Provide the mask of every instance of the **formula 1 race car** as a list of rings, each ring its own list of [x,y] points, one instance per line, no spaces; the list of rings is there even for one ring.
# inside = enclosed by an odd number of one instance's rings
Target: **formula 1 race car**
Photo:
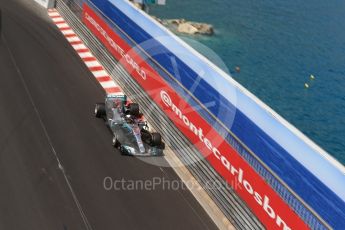
[[[160,133],[150,132],[146,121],[143,120],[143,115],[139,110],[139,105],[135,103],[128,103],[126,95],[107,95],[105,98],[105,103],[96,103],[94,113],[97,118],[103,118],[113,134],[112,145],[120,150],[122,154],[126,155],[143,156],[161,156],[165,147],[165,143],[163,142]]]

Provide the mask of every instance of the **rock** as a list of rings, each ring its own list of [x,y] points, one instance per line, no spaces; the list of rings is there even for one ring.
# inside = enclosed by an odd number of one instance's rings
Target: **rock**
[[[135,7],[139,8],[137,9],[142,9],[143,8],[142,4],[138,3],[133,3]]]
[[[159,18],[155,16],[151,16],[151,17],[161,24],[164,24],[162,19]]]
[[[179,19],[161,19],[157,17],[153,16],[151,17],[153,18],[161,24],[162,24],[173,31],[177,29],[178,32],[192,35],[197,34],[208,35],[212,35],[214,34],[214,30],[212,25],[204,23],[202,23],[187,21],[183,18]],[[144,5],[141,4],[133,1],[134,0],[128,0],[131,2],[138,8],[144,10]]]
[[[167,20],[166,19],[167,23],[172,24],[177,26],[186,22],[186,20],[182,18],[183,19],[171,19]]]
[[[178,24],[177,31],[181,33],[191,34],[191,35],[195,34],[212,35],[214,32],[212,25],[203,23],[189,22],[187,21],[180,24]]]
[[[213,26],[209,24],[203,23],[197,23],[193,22],[192,24],[194,27],[198,29],[198,33],[206,35],[213,35],[214,33]]]
[[[187,22],[185,23],[179,24],[177,30],[179,31],[177,32],[183,33],[190,34],[192,35],[198,33],[198,29],[194,27],[194,26]]]
[[[130,2],[137,8],[141,10],[144,10],[144,5],[140,3],[134,2],[133,0],[129,0],[129,2]]]

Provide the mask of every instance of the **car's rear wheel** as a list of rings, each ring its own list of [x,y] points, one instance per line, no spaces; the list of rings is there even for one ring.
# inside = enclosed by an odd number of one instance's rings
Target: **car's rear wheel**
[[[140,111],[139,110],[139,105],[136,103],[132,103],[128,105],[129,114],[133,116],[139,116]]]
[[[160,146],[162,144],[162,140],[161,135],[160,133],[152,133],[151,136],[151,145],[154,146]]]
[[[112,144],[113,147],[115,148],[119,148],[121,146],[119,141],[118,140],[117,135],[113,135]]]
[[[94,113],[97,118],[99,118],[103,116],[105,116],[106,113],[105,108],[105,104],[103,103],[96,103]]]

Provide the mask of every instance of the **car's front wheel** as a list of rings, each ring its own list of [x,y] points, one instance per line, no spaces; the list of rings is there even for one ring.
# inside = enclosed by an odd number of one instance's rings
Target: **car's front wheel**
[[[96,103],[94,113],[97,118],[99,118],[103,116],[105,116],[106,113],[105,108],[105,104],[103,103]]]
[[[151,145],[153,146],[157,146],[161,145],[162,141],[162,139],[160,133],[151,133]]]

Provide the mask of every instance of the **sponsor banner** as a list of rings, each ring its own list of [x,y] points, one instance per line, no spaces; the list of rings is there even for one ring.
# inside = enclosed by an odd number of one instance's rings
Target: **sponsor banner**
[[[109,51],[124,67],[138,83],[160,107],[185,136],[189,139],[223,178],[230,184],[238,183],[242,186],[234,189],[237,193],[247,204],[262,223],[269,229],[309,229],[306,225],[298,216],[254,170],[224,139],[221,135],[190,106],[185,99],[181,98],[169,84],[148,64],[143,59],[139,54],[106,24],[100,16],[96,13],[87,4],[83,4],[83,22],[90,30],[106,47]]]

